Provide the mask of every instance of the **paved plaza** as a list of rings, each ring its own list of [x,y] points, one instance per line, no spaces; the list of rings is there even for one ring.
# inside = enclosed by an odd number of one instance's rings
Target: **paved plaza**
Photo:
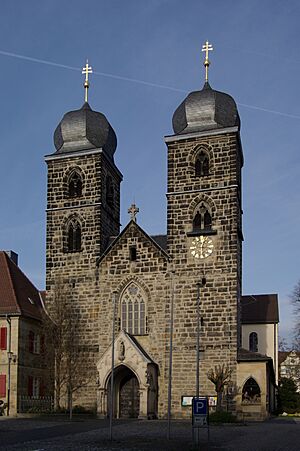
[[[92,451],[96,450],[111,451],[182,451],[190,451],[198,449],[192,443],[191,423],[184,421],[172,421],[171,440],[167,441],[167,421],[116,420],[113,429],[113,441],[109,441],[109,424],[107,420],[88,419],[76,418],[71,422],[64,418],[41,418],[27,419],[23,418],[11,419],[0,417],[0,451],[7,451],[19,450],[26,451],[73,450]],[[252,423],[240,425],[210,426],[210,440],[208,444],[206,430],[200,430],[200,444],[199,449],[203,451],[213,450],[232,451],[300,451],[300,419],[277,418],[263,423]]]

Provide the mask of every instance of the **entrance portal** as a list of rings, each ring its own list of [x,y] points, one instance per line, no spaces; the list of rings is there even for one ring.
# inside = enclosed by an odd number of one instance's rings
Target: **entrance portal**
[[[133,371],[124,365],[119,365],[121,366],[116,367],[114,373],[114,417],[121,418],[138,418],[140,413],[140,404],[139,383],[137,378]],[[107,401],[108,413],[109,415],[110,403],[110,379],[109,377],[107,392]]]
[[[135,375],[129,370],[129,374],[125,375],[120,382],[119,401],[119,418],[138,418],[139,414],[139,405],[140,401],[139,396],[139,386],[138,381]]]

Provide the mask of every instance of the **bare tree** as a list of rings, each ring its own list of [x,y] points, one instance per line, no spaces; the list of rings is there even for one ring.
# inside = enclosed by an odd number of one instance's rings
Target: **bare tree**
[[[299,351],[300,351],[300,279],[297,284],[295,286],[291,295],[291,301],[294,307],[296,316],[296,324],[294,328],[294,332],[293,349]]]
[[[227,365],[226,367],[224,363],[223,365],[217,365],[207,373],[207,376],[210,381],[215,385],[215,390],[217,394],[217,411],[221,411],[222,409],[222,402],[223,394],[225,386],[229,383],[231,375],[231,371]]]
[[[80,316],[75,310],[72,304],[72,293],[68,285],[58,280],[53,291],[53,296],[46,302],[47,312],[44,319],[44,325],[47,355],[49,365],[50,369],[49,373],[53,375],[53,381],[55,397],[55,409],[60,410],[62,400],[67,399],[67,404],[70,414],[70,418],[72,418],[73,402],[73,393],[88,384],[91,378],[91,372],[83,365],[84,355],[84,350],[80,347],[79,338]]]

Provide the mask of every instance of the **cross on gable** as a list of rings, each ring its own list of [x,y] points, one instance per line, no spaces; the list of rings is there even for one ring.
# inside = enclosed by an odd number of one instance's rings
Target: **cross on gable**
[[[139,211],[139,208],[133,203],[128,210],[128,214],[130,214],[130,219],[136,222],[136,216]]]

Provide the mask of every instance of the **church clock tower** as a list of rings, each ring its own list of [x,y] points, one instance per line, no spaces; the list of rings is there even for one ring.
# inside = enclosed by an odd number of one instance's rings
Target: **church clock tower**
[[[212,48],[207,42],[203,48],[206,52],[205,66],[206,72],[206,80],[202,90],[190,93],[177,108],[173,116],[174,135],[165,137],[168,150],[167,232],[168,236],[168,252],[173,262],[175,291],[174,312],[173,399],[179,399],[182,394],[194,394],[196,386],[197,295],[200,288],[200,381],[200,395],[211,395],[215,393],[213,384],[208,380],[207,373],[218,365],[222,364],[230,370],[232,386],[236,385],[237,350],[240,336],[239,307],[241,288],[242,231],[241,182],[241,170],[243,163],[242,149],[240,139],[240,121],[236,105],[232,97],[227,94],[212,89],[208,82],[208,51]],[[232,398],[228,403],[234,408]]]

